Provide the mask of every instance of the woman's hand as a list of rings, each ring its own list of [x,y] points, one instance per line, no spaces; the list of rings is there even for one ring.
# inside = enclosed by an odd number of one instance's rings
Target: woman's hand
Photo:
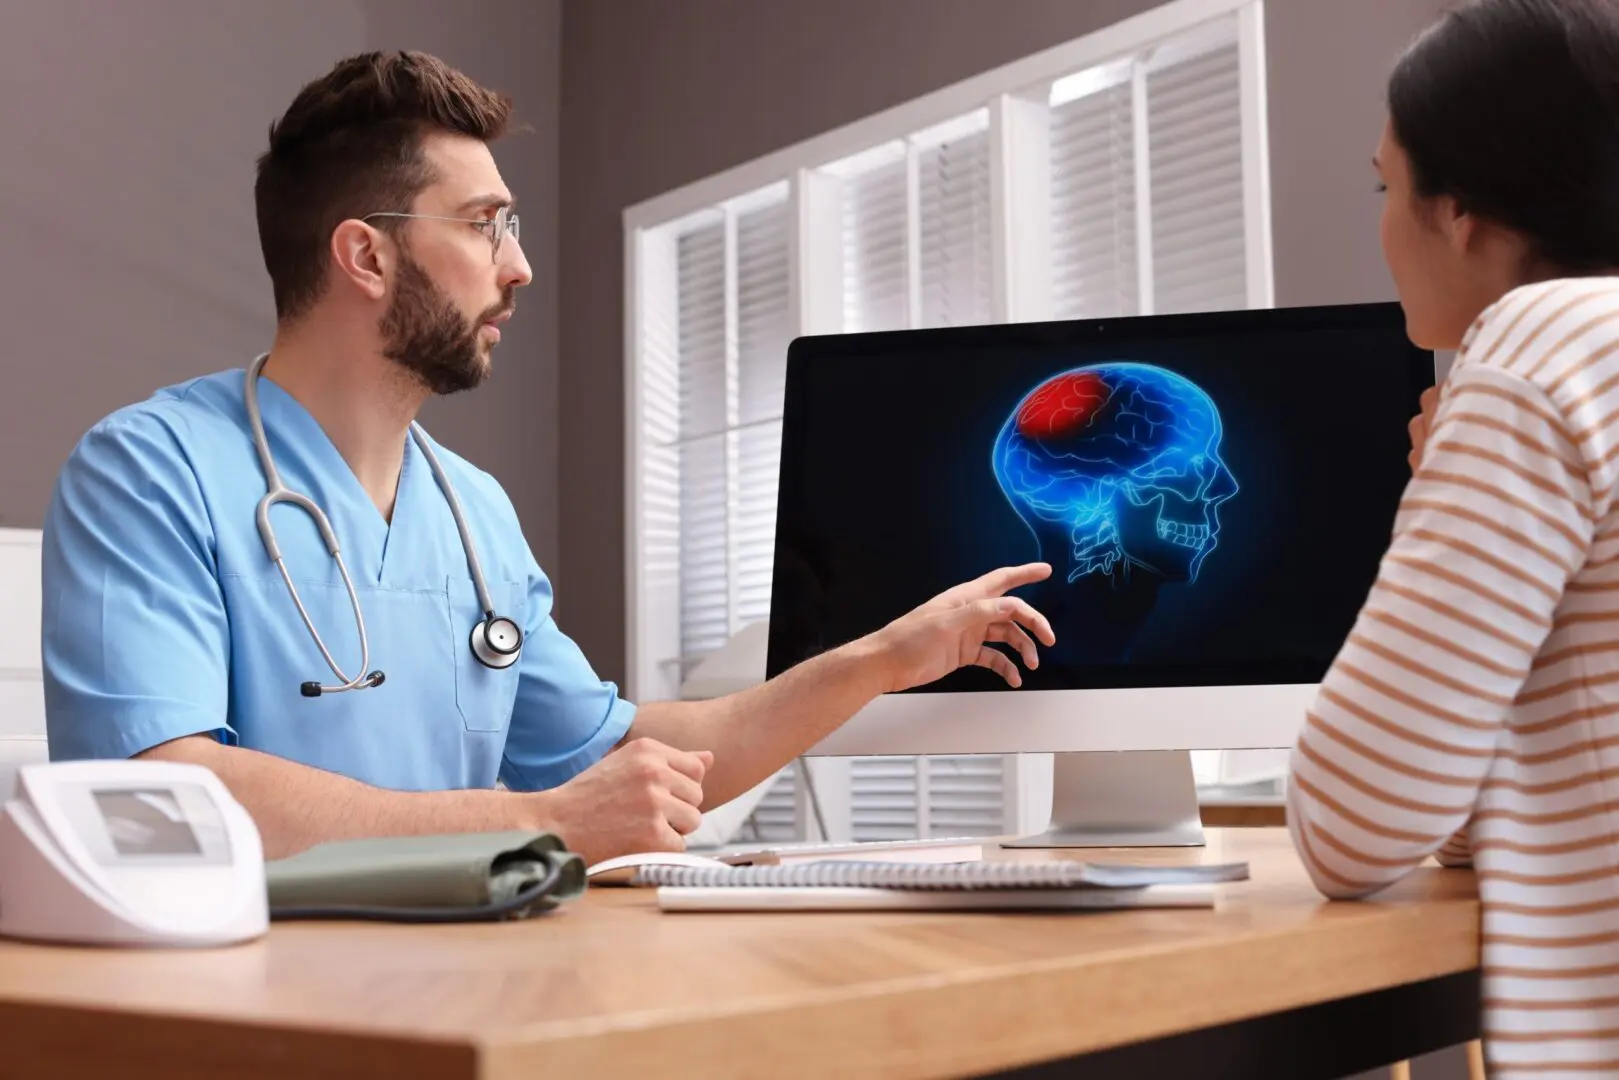
[[[1430,432],[1439,396],[1439,387],[1436,385],[1423,391],[1420,398],[1420,412],[1408,424],[1411,446],[1408,456],[1408,463],[1414,475],[1418,471]]]

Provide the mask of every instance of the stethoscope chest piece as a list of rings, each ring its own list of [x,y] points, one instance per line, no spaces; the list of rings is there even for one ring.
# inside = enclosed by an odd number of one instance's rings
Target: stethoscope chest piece
[[[476,658],[487,667],[501,669],[509,667],[517,661],[521,652],[523,637],[521,630],[512,619],[502,616],[489,616],[473,628],[471,635],[471,648]]]

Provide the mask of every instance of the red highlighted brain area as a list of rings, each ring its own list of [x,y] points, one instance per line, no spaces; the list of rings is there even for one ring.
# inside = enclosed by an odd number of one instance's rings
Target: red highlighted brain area
[[[1017,415],[1017,431],[1025,437],[1036,440],[1062,439],[1080,433],[1110,398],[1111,391],[1100,376],[1092,372],[1072,372],[1057,376],[1038,387],[1023,404]]]

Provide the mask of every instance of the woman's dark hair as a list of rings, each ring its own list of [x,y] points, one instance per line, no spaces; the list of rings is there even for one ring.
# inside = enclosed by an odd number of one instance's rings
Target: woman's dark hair
[[[1394,135],[1408,156],[1415,189],[1420,196],[1451,195],[1463,210],[1524,234],[1535,256],[1564,272],[1585,273],[1619,267],[1619,0],[1474,0],[1447,13],[1413,42],[1397,63],[1388,83],[1388,106]]]

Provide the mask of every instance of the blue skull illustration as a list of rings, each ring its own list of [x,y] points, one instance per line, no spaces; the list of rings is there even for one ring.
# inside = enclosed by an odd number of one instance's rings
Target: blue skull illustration
[[[1050,557],[1052,548],[1069,549],[1067,582],[1097,573],[1119,580],[1138,567],[1169,581],[1195,582],[1202,564],[1216,546],[1219,529],[1217,506],[1238,493],[1237,482],[1220,456],[1222,421],[1213,400],[1199,387],[1178,374],[1150,364],[1107,362],[1072,369],[1045,380],[1021,400],[1001,429],[993,450],[993,469],[1004,493],[1040,543],[1042,556],[1060,573],[1061,562]]]

